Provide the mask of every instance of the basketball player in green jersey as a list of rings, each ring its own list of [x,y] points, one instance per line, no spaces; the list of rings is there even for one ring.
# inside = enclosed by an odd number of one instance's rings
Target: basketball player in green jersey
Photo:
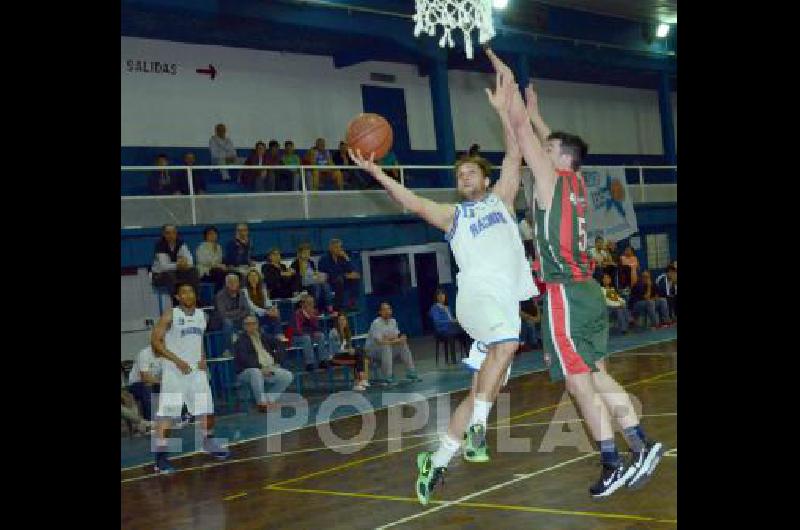
[[[552,380],[566,379],[566,386],[577,405],[600,449],[602,467],[601,478],[589,488],[590,496],[597,498],[609,496],[623,486],[639,488],[648,480],[659,462],[664,449],[662,443],[647,440],[628,394],[607,372],[604,358],[607,354],[608,318],[600,286],[593,279],[587,248],[586,210],[588,206],[586,187],[578,171],[589,148],[578,136],[560,132],[551,133],[542,120],[535,91],[530,85],[526,90],[527,106],[516,89],[513,103],[508,108],[508,118],[525,161],[532,170],[536,183],[533,202],[530,206],[535,215],[535,239],[543,280],[547,284],[542,331],[546,352],[552,359],[550,371]],[[613,412],[633,453],[632,461],[625,463],[616,449],[609,410]],[[511,70],[492,53],[491,57],[496,69]]]

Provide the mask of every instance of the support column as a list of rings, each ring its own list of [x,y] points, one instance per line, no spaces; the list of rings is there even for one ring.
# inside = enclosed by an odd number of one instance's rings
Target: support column
[[[668,165],[675,165],[677,162],[677,158],[674,129],[674,125],[672,115],[671,94],[668,72],[661,72],[659,81],[658,96],[663,149],[665,160]]]
[[[436,140],[437,144],[437,155],[438,163],[445,164],[453,164],[456,158],[454,134],[452,118],[446,56],[433,59],[430,68],[429,80]],[[447,183],[445,175],[439,175],[439,185],[453,185],[452,181]]]
[[[529,63],[529,58],[527,54],[517,54],[512,68],[516,79],[521,91],[523,94],[531,75]]]

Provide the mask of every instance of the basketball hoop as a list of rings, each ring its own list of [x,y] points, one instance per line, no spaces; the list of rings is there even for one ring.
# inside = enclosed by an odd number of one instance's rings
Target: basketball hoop
[[[479,43],[483,44],[489,41],[495,34],[492,19],[492,9],[491,0],[415,0],[416,4],[414,36],[418,37],[423,32],[430,36],[435,36],[437,24],[443,27],[443,34],[439,41],[439,47],[455,47],[452,35],[453,30],[459,29],[463,32],[466,57],[473,60],[473,50],[471,32],[477,27],[479,31]]]

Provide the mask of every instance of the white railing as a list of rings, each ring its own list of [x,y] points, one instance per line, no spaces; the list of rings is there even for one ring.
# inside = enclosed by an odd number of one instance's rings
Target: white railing
[[[270,197],[276,199],[296,198],[302,201],[303,218],[307,220],[312,218],[311,213],[310,200],[318,194],[323,194],[330,199],[363,194],[374,197],[385,197],[385,193],[382,189],[318,190],[309,190],[307,185],[308,171],[315,170],[325,170],[364,171],[356,166],[316,165],[302,165],[296,166],[280,165],[266,166],[238,165],[174,165],[172,166],[121,166],[121,172],[154,172],[158,171],[185,172],[188,195],[136,195],[122,196],[123,205],[127,203],[140,204],[150,201],[158,201],[163,210],[163,203],[180,199],[189,201],[189,218],[192,225],[198,224],[198,201],[213,199],[253,199]],[[300,171],[300,190],[260,192],[196,194],[194,187],[193,171],[218,171],[220,170],[247,170],[254,171],[271,170]],[[639,202],[647,202],[646,189],[652,188],[652,202],[661,202],[664,196],[672,198],[676,197],[676,183],[658,184],[645,184],[645,172],[649,170],[677,170],[677,166],[638,166],[628,165],[606,166],[588,166],[584,169],[614,168],[619,169],[632,169],[638,171]],[[452,165],[399,165],[395,166],[380,166],[385,170],[398,170],[400,183],[406,185],[406,172],[410,170],[437,171],[452,171]],[[416,193],[443,201],[455,194],[455,188],[415,188]],[[130,228],[145,226],[141,224],[132,225],[123,219],[122,226]],[[340,211],[347,216],[365,216],[371,213],[350,213]],[[153,219],[154,223],[147,226],[157,226],[164,224]],[[174,221],[184,225],[177,217],[170,212]],[[494,171],[499,171],[501,166],[493,166]],[[210,221],[201,219],[202,224]],[[233,178],[227,182],[236,182]],[[174,180],[177,175],[170,175]]]

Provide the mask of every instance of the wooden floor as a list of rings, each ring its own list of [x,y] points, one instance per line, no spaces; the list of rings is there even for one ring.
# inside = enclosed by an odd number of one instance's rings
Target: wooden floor
[[[411,418],[426,402],[375,412],[375,432],[371,439],[351,442],[332,450],[325,446],[316,427],[234,445],[231,459],[219,464],[204,454],[174,460],[178,472],[171,476],[152,476],[152,466],[122,472],[122,527],[126,529],[258,529],[467,528],[615,529],[674,528],[677,523],[677,408],[677,340],[612,355],[608,370],[641,403],[642,424],[649,437],[663,441],[669,450],[650,482],[641,491],[622,490],[603,502],[591,500],[586,489],[599,477],[599,456],[588,451],[583,424],[568,420],[578,417],[561,384],[552,384],[546,373],[528,374],[509,382],[505,407],[499,401],[489,418],[491,463],[470,465],[456,456],[446,474],[445,486],[427,507],[420,506],[414,493],[416,452],[435,448],[437,421],[446,423],[448,414],[437,415],[437,399],[428,400],[430,416],[424,427],[401,434],[387,427],[387,416]],[[324,425],[347,440],[362,430],[362,416],[352,416]],[[502,444],[497,437],[529,440],[530,449],[522,452],[497,451]],[[577,442],[548,451],[545,441]],[[465,392],[449,394],[454,408]],[[622,438],[617,434],[619,450],[627,450]]]

